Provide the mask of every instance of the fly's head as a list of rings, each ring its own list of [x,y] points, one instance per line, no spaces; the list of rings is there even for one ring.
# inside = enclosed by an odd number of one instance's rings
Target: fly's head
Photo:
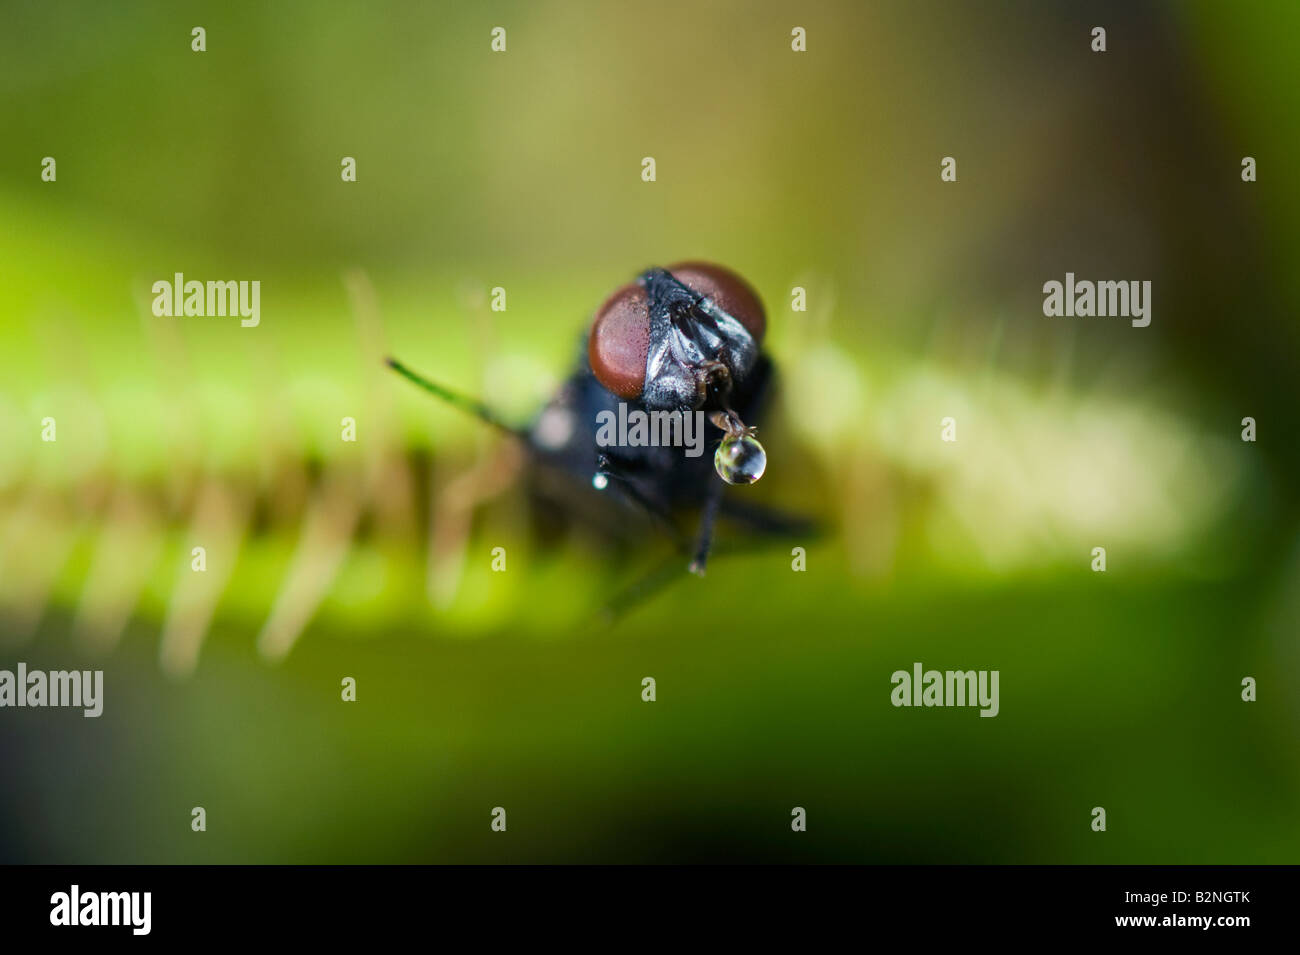
[[[604,387],[625,400],[639,400],[650,411],[708,412],[713,423],[725,432],[715,457],[715,470],[729,484],[749,484],[761,478],[767,460],[761,445],[732,408],[733,395],[741,389],[756,365],[765,328],[764,310],[754,290],[734,272],[709,263],[687,262],[664,269],[655,267],[642,273],[637,282],[618,289],[597,312],[588,341],[588,358],[593,372]]]

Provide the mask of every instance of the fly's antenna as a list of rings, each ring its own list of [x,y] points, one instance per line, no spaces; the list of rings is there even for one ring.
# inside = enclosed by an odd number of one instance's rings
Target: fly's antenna
[[[423,389],[431,393],[452,405],[474,416],[505,433],[527,442],[528,437],[527,432],[508,423],[490,408],[481,402],[450,390],[429,380],[390,356],[385,359],[386,364],[396,372]]]

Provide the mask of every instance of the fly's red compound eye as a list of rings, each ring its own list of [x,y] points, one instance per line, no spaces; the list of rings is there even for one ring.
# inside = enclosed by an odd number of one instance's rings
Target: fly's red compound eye
[[[639,399],[644,387],[650,335],[649,301],[645,288],[630,284],[622,287],[610,296],[597,312],[589,335],[588,346],[589,364],[598,381],[609,391],[626,400]]]
[[[680,282],[698,294],[708,298],[743,325],[756,342],[761,342],[765,331],[765,315],[759,296],[746,281],[734,272],[714,264],[702,262],[684,262],[668,267],[667,271]]]

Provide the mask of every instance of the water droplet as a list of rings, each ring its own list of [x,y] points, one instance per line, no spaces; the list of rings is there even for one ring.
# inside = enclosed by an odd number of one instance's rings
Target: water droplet
[[[766,468],[766,453],[759,441],[750,434],[738,435],[729,435],[724,437],[715,454],[715,468],[720,477],[730,485],[749,485],[760,479]]]

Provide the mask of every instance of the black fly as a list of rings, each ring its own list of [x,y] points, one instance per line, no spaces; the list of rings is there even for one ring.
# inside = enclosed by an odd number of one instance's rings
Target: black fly
[[[569,504],[576,513],[590,515],[596,498],[614,498],[620,510],[635,509],[666,530],[682,550],[691,549],[690,571],[703,575],[712,544],[714,522],[720,512],[764,534],[783,534],[808,527],[805,522],[723,498],[726,484],[753,484],[766,470],[766,452],[753,433],[773,378],[772,364],[762,350],[766,319],[758,295],[735,273],[710,263],[686,262],[665,269],[651,268],[610,296],[596,314],[584,341],[577,369],[526,429],[515,428],[485,405],[433,383],[390,357],[387,364],[414,383],[522,441],[544,478],[571,495],[584,486],[586,499]],[[708,416],[708,434],[718,443],[711,466],[708,456],[688,456],[681,447],[639,443],[610,445],[598,441],[598,422],[620,414],[675,415],[678,428],[686,415]],[[693,544],[678,530],[677,516],[684,511],[699,511]]]

